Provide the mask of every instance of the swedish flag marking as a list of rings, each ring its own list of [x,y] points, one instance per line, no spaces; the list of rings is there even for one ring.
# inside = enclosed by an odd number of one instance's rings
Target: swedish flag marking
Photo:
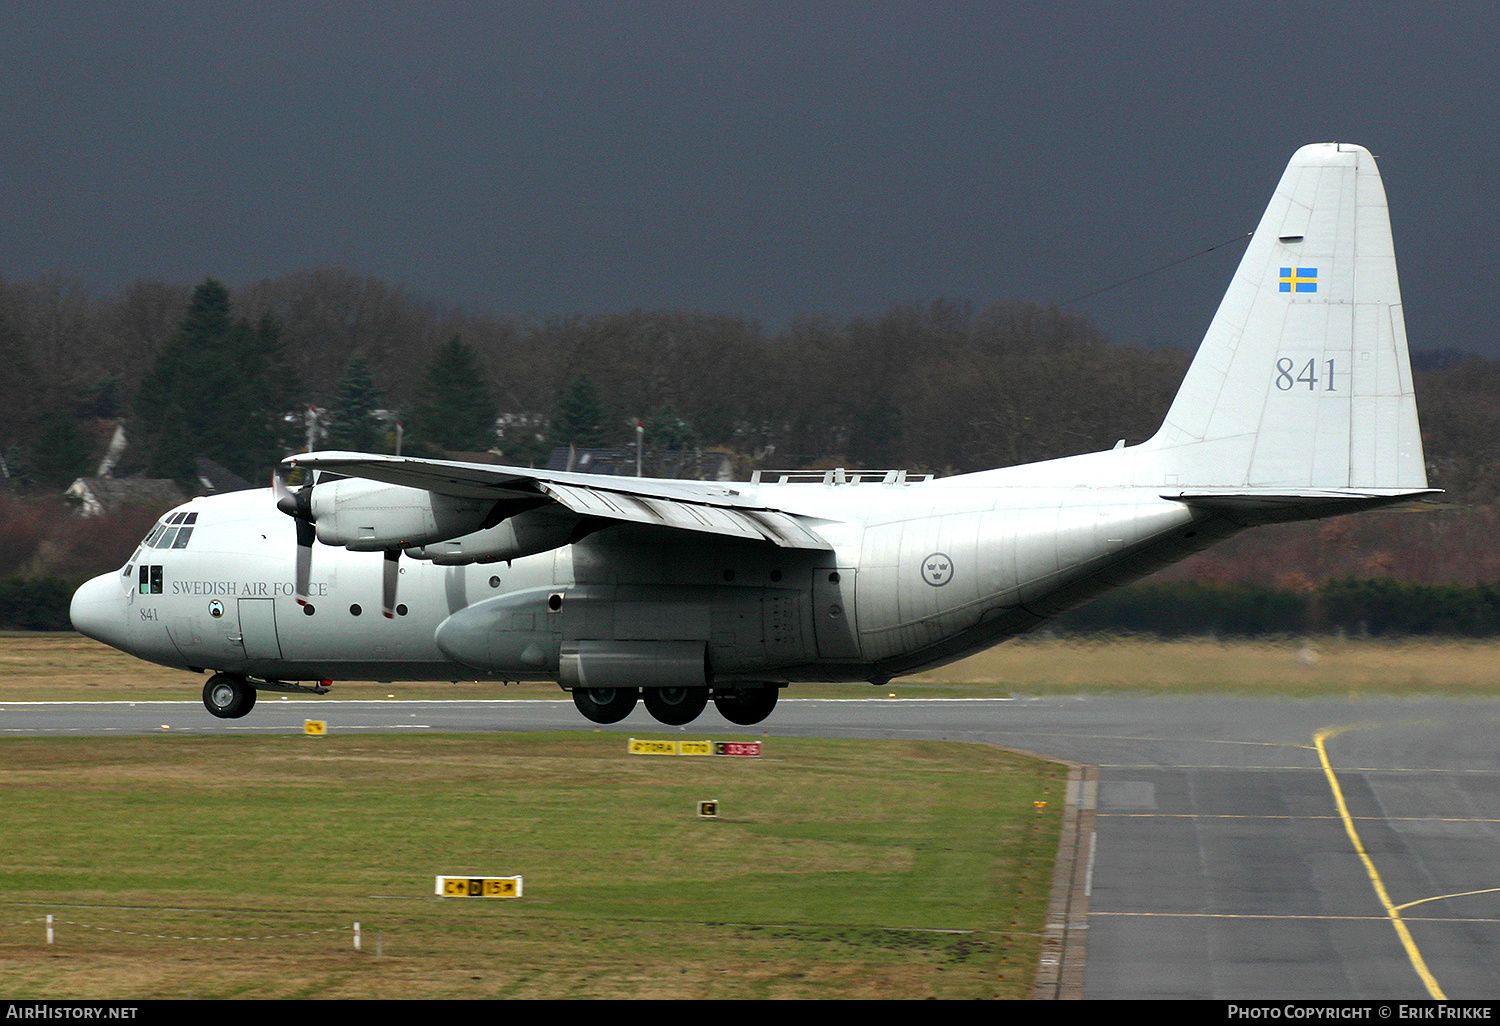
[[[1283,293],[1314,293],[1318,291],[1317,276],[1319,271],[1315,268],[1291,267],[1280,267],[1279,291]]]

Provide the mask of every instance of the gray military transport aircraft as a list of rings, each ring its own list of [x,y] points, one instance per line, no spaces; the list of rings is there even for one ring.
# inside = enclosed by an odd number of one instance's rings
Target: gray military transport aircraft
[[[1427,484],[1386,200],[1373,156],[1360,146],[1332,143],[1302,147],[1288,165],[1160,430],[1141,445],[939,479],[899,472],[758,473],[749,483],[633,479],[343,452],[302,453],[283,462],[306,483],[195,499],[165,515],[122,569],[86,582],[71,601],[78,631],[149,661],[212,674],[202,692],[209,712],[230,719],[250,712],[259,690],[325,693],[331,680],[556,680],[590,721],[622,720],[640,699],[659,722],[688,724],[712,701],[735,724],[763,721],[789,681],[868,681],[876,684],[963,657],[1033,628],[1051,616],[1255,525],[1350,513],[1434,494]]]

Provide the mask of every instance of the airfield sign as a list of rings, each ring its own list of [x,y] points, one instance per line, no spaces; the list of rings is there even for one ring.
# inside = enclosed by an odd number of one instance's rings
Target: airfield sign
[[[444,897],[518,898],[522,896],[522,886],[523,878],[519,875],[507,877],[470,877],[436,876],[436,895]]]

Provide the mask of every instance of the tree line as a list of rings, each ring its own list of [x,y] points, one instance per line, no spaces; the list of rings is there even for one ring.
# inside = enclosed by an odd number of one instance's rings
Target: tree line
[[[391,452],[399,434],[404,451],[431,455],[492,450],[508,463],[541,463],[553,446],[627,447],[640,423],[658,448],[716,448],[734,455],[741,469],[835,466],[955,473],[1060,456],[1145,439],[1159,425],[1191,354],[1110,341],[1085,317],[1018,301],[982,308],[946,300],[895,306],[876,317],[806,317],[773,332],[745,317],[680,310],[648,310],[530,320],[476,314],[422,299],[379,280],[334,269],[284,275],[232,291],[219,283],[137,282],[116,295],[99,297],[62,277],[0,284],[0,448],[8,478],[54,485],[87,470],[100,420],[124,418],[133,444],[118,472],[187,477],[192,455],[205,455],[257,482],[282,455],[306,446],[308,408],[319,409],[318,444]],[[1418,366],[1416,380],[1432,479],[1463,501],[1494,502],[1500,488],[1500,364],[1472,357]]]
[[[0,286],[0,628],[66,627],[67,582],[120,566],[161,509],[129,508],[89,521],[67,515],[59,493],[73,477],[91,473],[113,424],[124,421],[131,444],[115,473],[187,478],[200,454],[259,484],[282,456],[313,442],[320,447],[457,456],[487,451],[506,462],[537,466],[555,446],[630,447],[641,424],[650,448],[728,452],[739,471],[839,466],[953,473],[1055,457],[1144,439],[1158,427],[1191,355],[1110,341],[1084,317],[1017,301],[980,309],[952,300],[893,307],[877,317],[809,317],[772,331],[744,317],[679,310],[632,311],[530,321],[480,315],[424,300],[373,278],[320,269],[232,289],[210,279],[195,285],[144,281],[104,297],[62,277]],[[1420,515],[1381,514],[1256,530],[1067,616],[1060,629],[1224,633],[1348,631],[1490,635],[1500,633],[1500,603],[1488,582],[1500,579],[1500,555],[1491,544],[1500,510],[1500,363],[1440,351],[1416,355],[1414,369],[1430,478],[1448,493],[1449,508]]]

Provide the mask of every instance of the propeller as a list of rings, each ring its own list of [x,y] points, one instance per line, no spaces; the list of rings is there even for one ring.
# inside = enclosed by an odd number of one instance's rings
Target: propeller
[[[279,470],[272,476],[277,509],[295,519],[297,547],[295,567],[295,599],[299,606],[308,607],[312,546],[317,537],[311,502],[313,483],[310,478],[301,487],[293,490]],[[390,619],[396,615],[400,557],[403,549],[398,547],[383,550],[382,595],[382,611],[385,618]]]
[[[272,476],[277,508],[294,519],[296,525],[295,598],[298,606],[306,606],[309,588],[312,546],[317,534],[311,511],[311,496],[313,485],[310,479],[300,489],[292,490],[279,470]]]

